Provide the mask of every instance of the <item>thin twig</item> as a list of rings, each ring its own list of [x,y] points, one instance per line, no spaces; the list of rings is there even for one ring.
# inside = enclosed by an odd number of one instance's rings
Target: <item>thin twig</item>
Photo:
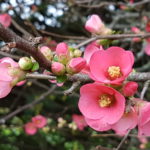
[[[67,95],[72,94],[75,89],[80,85],[81,81],[76,81],[75,83],[74,81],[72,85],[68,90],[64,91],[64,95]]]
[[[105,36],[103,35],[96,36],[89,39],[77,45],[75,48],[79,48],[93,41],[100,39],[110,39],[115,40],[116,39],[131,38],[136,38],[134,37],[145,38],[150,37],[150,33],[142,33],[140,34],[122,34],[108,35]]]
[[[51,87],[51,89],[44,93],[38,98],[36,99],[31,103],[25,105],[17,109],[9,114],[5,116],[0,119],[0,124],[3,124],[8,120],[19,113],[27,109],[31,108],[35,105],[39,103],[44,100],[44,98],[54,91],[56,88],[56,86],[52,86],[54,87]]]
[[[144,84],[140,97],[140,99],[143,99],[146,92],[149,86],[150,82],[150,80],[147,80]]]
[[[115,150],[119,150],[127,138],[131,130],[129,130],[125,136],[123,138]]]

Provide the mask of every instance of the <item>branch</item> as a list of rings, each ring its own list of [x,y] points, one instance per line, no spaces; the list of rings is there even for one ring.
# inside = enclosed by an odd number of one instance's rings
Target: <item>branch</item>
[[[93,41],[100,39],[110,39],[114,40],[117,39],[132,38],[138,37],[141,38],[145,38],[150,37],[150,33],[144,33],[140,34],[122,34],[108,35],[105,36],[101,35],[93,37],[77,45],[75,48],[79,48]]]
[[[48,69],[49,70],[51,66],[51,62],[46,60],[46,59],[43,54],[39,51],[38,50],[36,47],[36,46],[33,45],[33,43],[29,42],[26,40],[22,38],[17,35],[12,31],[11,30],[4,27],[0,24],[0,38],[6,42],[15,42],[16,44],[16,48],[17,48],[23,51],[28,53],[33,56],[36,61],[39,62],[40,66],[46,68],[44,69]]]
[[[11,118],[21,112],[29,108],[31,108],[35,105],[39,103],[44,100],[44,98],[54,91],[56,88],[56,86],[52,86],[54,87],[51,87],[51,89],[44,93],[38,98],[34,100],[34,101],[19,108],[9,114],[5,116],[0,119],[0,124],[3,124],[4,123]]]
[[[150,82],[150,80],[147,80],[144,84],[140,97],[140,99],[143,99],[146,92],[149,86]]]

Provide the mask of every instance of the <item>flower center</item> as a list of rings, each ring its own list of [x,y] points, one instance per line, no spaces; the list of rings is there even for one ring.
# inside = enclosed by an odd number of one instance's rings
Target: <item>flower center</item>
[[[108,74],[111,79],[115,79],[121,77],[119,76],[123,76],[122,75],[120,67],[116,66],[110,66],[108,69]]]
[[[112,99],[107,95],[106,94],[102,94],[100,97],[99,102],[99,106],[101,107],[105,107],[110,106],[111,102],[112,104]]]

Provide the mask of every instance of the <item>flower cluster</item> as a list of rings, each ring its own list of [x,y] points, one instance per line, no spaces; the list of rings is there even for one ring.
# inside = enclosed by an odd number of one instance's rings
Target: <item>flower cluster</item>
[[[134,57],[131,51],[126,51],[119,47],[111,47],[105,50],[100,49],[92,44],[91,48],[91,53],[88,55],[86,54],[89,50],[86,49],[85,53],[86,57],[89,56],[87,73],[85,70],[85,72],[96,82],[88,84],[82,86],[80,90],[80,97],[78,106],[86,121],[89,126],[94,129],[98,131],[106,131],[112,129],[118,134],[122,135],[126,134],[128,130],[135,128],[137,124],[139,128],[139,135],[150,135],[148,129],[150,126],[150,117],[149,113],[150,109],[150,103],[142,100],[138,100],[132,97],[137,90],[138,86],[137,82],[127,81],[125,80],[132,71],[134,61]]]
[[[79,73],[84,67],[85,69],[86,64],[86,60],[85,59],[81,57],[82,53],[80,50],[69,47],[66,43],[62,42],[63,43],[59,43],[56,47],[56,50],[52,52],[48,47],[44,46],[40,48],[40,50],[46,58],[48,60],[52,61],[51,72],[44,71],[45,74],[53,74],[59,77],[62,77],[66,75],[67,74],[74,75],[72,74]],[[50,81],[55,83],[58,81]]]
[[[43,116],[42,115],[38,115],[34,117],[32,117],[32,122],[27,122],[29,123],[25,124],[24,128],[25,126],[25,132],[29,135],[34,135],[37,131],[39,128],[43,128],[47,123],[47,119]]]

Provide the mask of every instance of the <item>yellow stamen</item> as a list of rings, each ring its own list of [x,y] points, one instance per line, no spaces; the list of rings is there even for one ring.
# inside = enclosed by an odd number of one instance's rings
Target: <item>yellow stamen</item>
[[[121,67],[115,66],[110,66],[108,69],[108,74],[111,79],[115,79],[118,78],[122,75],[120,68]]]
[[[112,102],[111,98],[107,95],[104,94],[100,96],[99,105],[101,107],[105,107],[110,106],[110,105]]]

